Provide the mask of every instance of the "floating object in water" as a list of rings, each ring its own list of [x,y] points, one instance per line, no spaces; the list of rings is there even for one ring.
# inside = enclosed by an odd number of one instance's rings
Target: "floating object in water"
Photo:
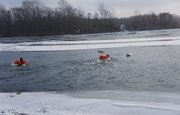
[[[128,57],[132,56],[132,53],[128,53],[127,52],[126,57]]]
[[[98,50],[98,53],[104,53],[104,51],[100,50]]]

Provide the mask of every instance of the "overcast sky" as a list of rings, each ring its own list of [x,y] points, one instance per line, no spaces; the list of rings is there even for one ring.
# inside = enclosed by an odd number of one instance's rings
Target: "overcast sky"
[[[169,13],[180,15],[180,0],[66,0],[73,6],[79,8],[86,12],[90,12],[94,14],[95,11],[97,11],[97,7],[100,3],[104,4],[104,5],[107,9],[111,9],[114,13],[116,17],[126,17],[131,16],[135,14],[135,11],[139,11],[142,14],[153,12],[157,13],[164,12],[171,12]],[[24,0],[0,0],[0,4],[2,4],[6,6],[8,8],[21,5],[21,2]],[[39,0],[46,4],[48,6],[52,7],[56,7],[59,5],[57,4],[59,0]]]

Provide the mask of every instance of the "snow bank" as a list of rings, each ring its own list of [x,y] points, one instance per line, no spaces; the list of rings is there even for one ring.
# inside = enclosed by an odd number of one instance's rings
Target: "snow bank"
[[[112,95],[112,90],[109,99],[106,98],[101,95],[108,94],[111,92],[82,92],[63,94],[52,92],[47,92],[25,93],[18,94],[14,93],[0,93],[0,114],[3,115],[59,115],[179,115],[180,113],[180,105],[179,101],[175,102],[171,100],[172,99],[180,99],[179,94],[172,94],[164,96],[160,93],[161,95],[156,99],[160,101],[154,101],[145,100],[147,99],[151,97],[154,98],[160,94],[142,93],[120,92],[118,93],[113,91],[113,95],[116,96],[114,95],[121,97],[121,95],[117,95],[122,93],[122,97],[128,97],[132,99],[134,96],[134,100],[129,101],[122,99],[111,99],[114,97],[110,98]],[[92,93],[91,97],[91,98],[86,96]],[[141,101],[141,97],[147,98]],[[165,100],[170,99],[169,101],[162,101],[163,98]],[[160,100],[159,99],[162,95],[162,99]],[[101,100],[100,97],[104,97]],[[136,98],[140,98],[137,101]],[[92,95],[96,95],[95,97],[93,96]],[[99,96],[99,99],[96,98]]]
[[[169,41],[176,40],[180,40],[180,38],[176,37],[168,37],[164,38],[138,38],[128,39],[124,39],[108,40],[93,40],[77,41],[54,41],[56,40],[48,41],[34,42],[30,42],[18,43],[18,45],[26,45],[24,46],[29,45],[69,45],[84,44],[95,44],[110,43],[117,43],[132,42],[140,42],[147,41],[145,42],[150,41]]]
[[[0,44],[0,51],[49,51],[68,50],[80,50],[91,49],[110,48],[126,47],[133,46],[154,46],[173,45],[180,45],[180,38],[178,37],[169,37],[165,38],[143,38],[139,39],[135,38],[131,39],[111,40],[105,40],[79,41],[51,41],[33,42],[28,42],[12,44]]]

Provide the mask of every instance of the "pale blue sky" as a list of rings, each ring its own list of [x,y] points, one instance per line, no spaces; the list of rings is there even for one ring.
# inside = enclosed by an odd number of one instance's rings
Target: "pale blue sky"
[[[85,12],[89,12],[93,13],[97,10],[97,6],[101,3],[105,5],[108,9],[110,9],[114,12],[115,16],[120,17],[124,17],[131,16],[135,14],[135,11],[138,11],[142,14],[153,12],[157,13],[162,12],[171,12],[169,13],[180,15],[180,0],[66,0],[73,6],[81,9],[85,11]],[[8,8],[21,5],[21,2],[24,0],[0,0],[0,4],[2,4],[6,6]],[[38,0],[44,3],[48,6],[52,7],[56,7],[59,5],[57,4],[59,0]]]

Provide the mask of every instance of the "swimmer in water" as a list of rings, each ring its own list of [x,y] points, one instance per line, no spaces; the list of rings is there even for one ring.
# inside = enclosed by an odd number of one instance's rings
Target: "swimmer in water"
[[[24,66],[28,65],[28,62],[26,61],[22,58],[18,59],[20,60],[16,60],[12,63],[18,66]]]

